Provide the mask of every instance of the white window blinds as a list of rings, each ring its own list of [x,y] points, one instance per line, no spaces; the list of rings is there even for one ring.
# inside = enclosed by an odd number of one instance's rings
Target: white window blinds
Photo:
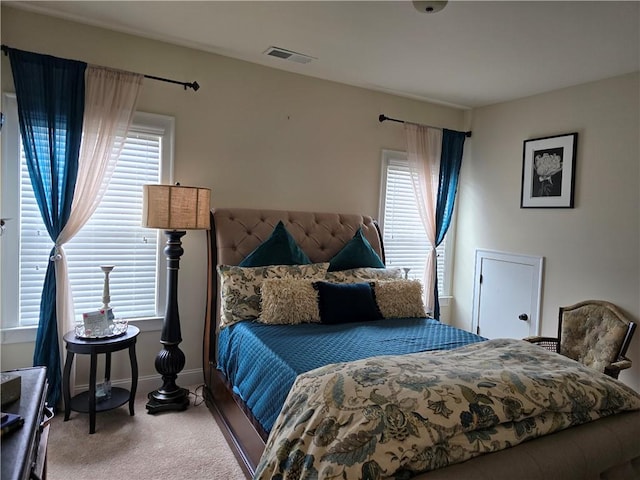
[[[423,280],[427,255],[430,245],[425,233],[416,203],[411,180],[409,167],[406,159],[406,155],[401,152],[394,152],[384,151],[383,156],[383,177],[381,197],[382,201],[380,219],[382,227],[386,261],[387,266],[409,268],[408,278]],[[437,249],[438,289],[440,296],[448,294],[445,281],[446,251],[446,237]]]
[[[156,274],[158,265],[158,231],[141,227],[142,184],[160,183],[160,165],[162,134],[132,127],[108,189],[100,205],[82,230],[64,247],[67,254],[70,281],[72,289],[76,316],[101,307],[104,276],[99,265],[116,265],[110,276],[111,307],[117,317],[136,318],[157,316]],[[20,326],[37,325],[42,287],[52,243],[45,228],[33,193],[24,155],[21,148],[21,162],[19,274],[19,310]]]

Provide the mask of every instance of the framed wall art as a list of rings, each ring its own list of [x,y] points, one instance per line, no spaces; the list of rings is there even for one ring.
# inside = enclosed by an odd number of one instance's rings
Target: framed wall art
[[[521,208],[574,208],[575,169],[578,133],[566,134],[534,139],[524,141],[521,195]]]

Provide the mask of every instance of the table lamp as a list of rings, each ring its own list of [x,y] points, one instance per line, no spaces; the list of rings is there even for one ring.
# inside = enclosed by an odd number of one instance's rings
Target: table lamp
[[[181,245],[181,238],[188,229],[210,229],[210,189],[205,188],[177,185],[143,185],[143,196],[142,227],[163,229],[168,239],[164,250],[167,260],[167,301],[160,342],[164,346],[155,358],[155,368],[162,376],[163,385],[158,389],[148,394],[147,410],[150,414],[170,410],[184,410],[189,406],[188,390],[177,385],[176,380],[179,372],[185,367],[185,356],[178,346],[182,340],[178,309],[177,292],[178,271],[180,258],[184,251]]]

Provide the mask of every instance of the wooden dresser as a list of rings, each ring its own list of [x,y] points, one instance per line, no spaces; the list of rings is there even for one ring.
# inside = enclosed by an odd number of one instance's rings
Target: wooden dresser
[[[24,369],[12,370],[10,372],[21,376],[21,395],[19,399],[3,407],[4,412],[18,414],[25,420],[22,427],[12,432],[2,436],[0,453],[1,457],[1,480],[15,480],[46,479],[46,454],[49,425],[44,426],[49,415],[46,410],[47,383],[45,366]]]

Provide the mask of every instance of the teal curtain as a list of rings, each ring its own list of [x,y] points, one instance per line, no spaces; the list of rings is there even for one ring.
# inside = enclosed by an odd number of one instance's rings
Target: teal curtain
[[[463,155],[463,151],[466,134],[462,132],[443,129],[442,144],[439,179],[436,208],[436,247],[441,244],[450,225],[453,213]],[[436,279],[435,284],[435,292],[434,315],[436,319],[440,318],[438,283]],[[434,274],[437,280],[437,265],[436,263]]]
[[[69,218],[78,169],[78,161],[82,132],[85,90],[84,76],[86,63],[7,48],[10,60],[15,87],[21,136],[31,182],[43,221],[50,237],[54,243]],[[55,407],[61,395],[61,371],[56,310],[56,289],[55,268],[56,250],[55,246],[51,251],[42,292],[39,321],[33,360],[33,366],[46,366],[49,385],[48,402],[50,406]]]

